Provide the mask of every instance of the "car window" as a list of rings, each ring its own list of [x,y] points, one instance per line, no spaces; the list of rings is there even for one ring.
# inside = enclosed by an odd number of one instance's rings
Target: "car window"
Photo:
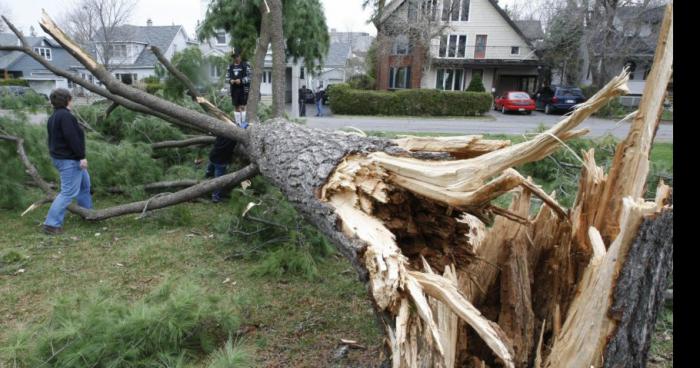
[[[512,92],[508,94],[508,98],[513,99],[530,99],[530,97],[527,93],[521,92]]]
[[[583,96],[582,90],[578,88],[561,88],[557,90],[557,96],[574,96],[576,97]]]

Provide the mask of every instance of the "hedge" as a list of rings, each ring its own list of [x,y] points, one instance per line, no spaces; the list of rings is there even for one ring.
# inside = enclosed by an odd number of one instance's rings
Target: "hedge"
[[[335,114],[360,115],[389,115],[412,116],[473,116],[482,114],[490,110],[492,102],[492,97],[489,93],[477,92],[458,92],[421,89],[402,90],[393,92],[385,91],[377,91],[355,90],[346,84],[336,84],[329,91],[329,101],[331,109]]]
[[[29,87],[29,84],[27,80],[21,79],[4,79],[0,80],[0,86],[20,86]]]

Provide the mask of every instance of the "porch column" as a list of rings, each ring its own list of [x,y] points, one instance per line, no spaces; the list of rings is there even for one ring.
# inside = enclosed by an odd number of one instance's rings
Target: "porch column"
[[[292,84],[291,82],[292,90],[292,102],[291,100],[292,117],[296,118],[300,118],[299,111],[299,103],[298,105],[299,97],[299,88],[300,70],[300,66],[297,62],[292,65]]]

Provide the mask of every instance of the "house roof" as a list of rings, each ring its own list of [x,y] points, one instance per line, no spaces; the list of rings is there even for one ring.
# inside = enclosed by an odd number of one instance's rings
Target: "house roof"
[[[514,20],[515,25],[519,28],[526,37],[527,38],[532,41],[545,38],[541,23],[539,20]]]
[[[532,42],[514,22],[508,15],[498,4],[497,0],[487,0],[498,12],[506,21],[526,43],[529,46],[534,49],[535,48]],[[383,13],[380,19],[380,24],[386,21],[392,13],[393,13],[402,5],[407,1],[405,0],[394,0],[386,5],[384,9]]]
[[[181,25],[166,26],[143,26],[126,25],[116,28],[111,38],[110,42],[132,42],[155,46],[164,52],[169,48],[178,33],[182,27]],[[131,66],[156,66],[157,60],[153,53],[146,49],[144,49]],[[95,54],[95,43],[100,43],[105,42],[104,34],[101,30],[97,32],[97,36],[90,48],[91,53]]]
[[[348,58],[350,57],[352,48],[350,43],[335,42],[330,44],[328,52],[324,62],[325,67],[344,66]]]
[[[627,6],[621,7],[617,9],[615,15],[619,18],[623,20],[638,19],[643,22],[648,23],[658,23],[662,22],[666,7],[666,5],[659,6],[645,9],[643,6]]]
[[[20,51],[0,51],[0,69],[8,69],[14,66],[25,57],[32,58]],[[29,37],[25,37],[25,38],[30,47],[40,46],[44,42],[49,46],[53,48],[62,48],[57,42],[50,38],[46,37]],[[0,44],[5,45],[19,45],[19,39],[12,33],[0,33]],[[51,62],[61,68],[67,68],[69,65],[62,62],[64,58],[57,58]]]

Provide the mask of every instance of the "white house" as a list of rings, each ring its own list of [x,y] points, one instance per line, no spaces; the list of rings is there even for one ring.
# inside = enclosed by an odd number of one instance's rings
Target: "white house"
[[[487,91],[493,91],[497,94],[507,90],[521,90],[534,93],[537,87],[540,62],[532,42],[498,5],[495,0],[395,0],[388,4],[381,21],[388,31],[380,36],[384,46],[379,48],[377,76],[380,89],[423,88],[447,90],[465,90],[474,75],[479,74]],[[426,50],[413,37],[402,30],[401,24],[428,24],[440,35],[430,40]]]

